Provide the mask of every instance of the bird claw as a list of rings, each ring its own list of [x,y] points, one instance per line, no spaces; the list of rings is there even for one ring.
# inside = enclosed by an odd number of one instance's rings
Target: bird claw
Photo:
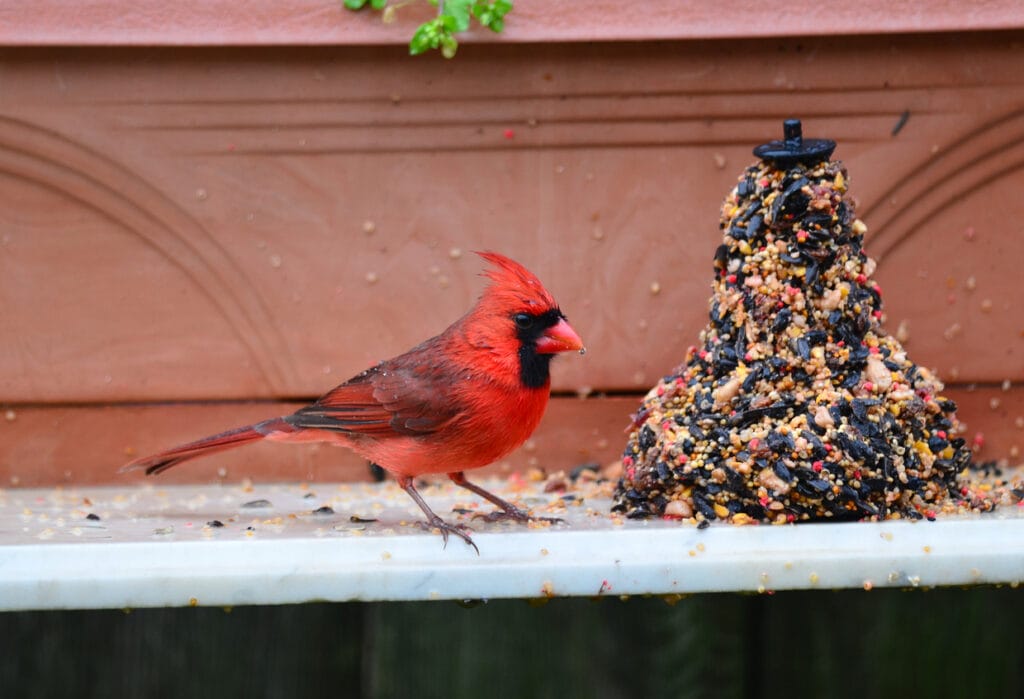
[[[472,546],[479,556],[479,551],[478,547],[467,532],[473,531],[463,525],[456,525],[450,524],[439,517],[435,517],[425,522],[417,522],[418,526],[423,529],[429,531],[438,530],[442,537],[444,542],[444,548],[448,547],[447,546],[449,534],[453,534],[463,540],[467,545]]]

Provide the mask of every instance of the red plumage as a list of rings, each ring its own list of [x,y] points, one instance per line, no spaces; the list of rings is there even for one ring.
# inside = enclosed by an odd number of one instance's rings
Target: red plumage
[[[521,445],[536,428],[547,406],[550,390],[549,363],[554,353],[584,349],[579,338],[540,281],[521,265],[497,253],[479,253],[491,266],[484,274],[492,281],[470,311],[443,332],[403,354],[382,362],[336,387],[314,403],[291,414],[221,433],[130,462],[123,470],[145,469],[147,474],[158,473],[180,462],[261,439],[294,442],[323,441],[345,446],[392,473],[427,515],[429,526],[439,528],[446,540],[450,532],[473,544],[466,531],[443,521],[426,505],[413,486],[413,476],[444,472],[455,482],[502,508],[490,518],[529,519],[525,512],[464,479],[463,471],[491,464]]]

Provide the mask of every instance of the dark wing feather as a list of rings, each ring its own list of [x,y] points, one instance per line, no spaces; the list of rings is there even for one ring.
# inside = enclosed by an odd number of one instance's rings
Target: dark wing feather
[[[420,435],[435,432],[448,424],[460,414],[460,407],[451,400],[452,372],[439,363],[410,361],[416,354],[411,353],[373,367],[327,393],[315,403],[286,418],[288,422],[298,427],[364,434],[369,436]]]

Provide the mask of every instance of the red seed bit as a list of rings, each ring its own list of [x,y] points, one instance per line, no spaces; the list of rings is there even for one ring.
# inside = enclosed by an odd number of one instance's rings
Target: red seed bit
[[[509,128],[504,130],[503,135],[504,139],[510,140],[515,137],[515,133],[513,129]]]
[[[862,285],[866,283],[867,279],[866,275],[863,273],[859,273],[856,277],[856,281],[857,283]]]
[[[866,381],[863,385],[865,391],[869,392],[873,392],[874,388],[874,384],[870,381]]]
[[[823,461],[817,460],[812,463],[812,471],[819,473],[823,470]]]
[[[869,353],[872,354],[879,354],[880,352],[880,348],[876,346],[872,346],[874,347],[869,347]]]
[[[983,433],[979,431],[980,432],[976,432],[973,438],[973,445],[978,449],[984,448],[985,442],[985,437]]]
[[[729,274],[726,278],[727,282],[735,284],[737,280],[737,275],[733,274]]]

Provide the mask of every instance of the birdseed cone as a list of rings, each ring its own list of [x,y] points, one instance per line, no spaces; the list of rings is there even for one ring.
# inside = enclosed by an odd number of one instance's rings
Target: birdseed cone
[[[623,458],[623,475],[616,489],[614,509],[631,517],[664,516],[740,523],[931,517],[943,503],[965,503],[969,490],[960,484],[971,458],[955,415],[956,404],[940,395],[944,386],[929,370],[915,365],[899,342],[882,329],[881,290],[872,277],[876,265],[861,249],[866,228],[847,199],[848,176],[841,162],[824,160],[813,165],[795,164],[782,168],[764,162],[748,167],[724,202],[720,224],[725,240],[715,253],[710,320],[680,366],[651,389],[635,417]],[[978,500],[974,509],[990,509],[993,504]]]

